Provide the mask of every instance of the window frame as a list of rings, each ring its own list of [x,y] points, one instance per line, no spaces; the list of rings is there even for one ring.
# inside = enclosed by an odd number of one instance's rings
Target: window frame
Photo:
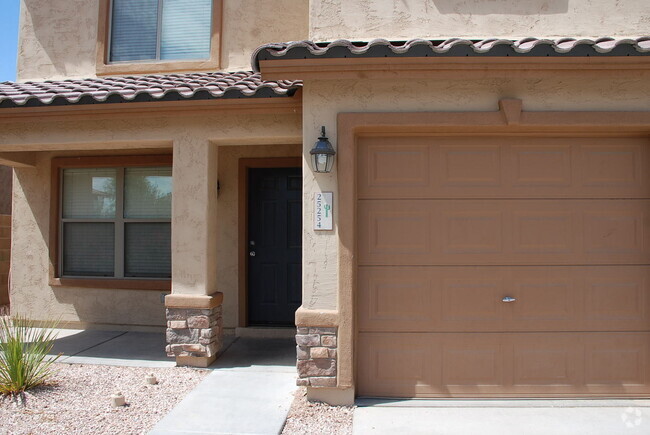
[[[115,74],[135,74],[158,73],[185,71],[199,71],[218,70],[220,66],[222,12],[223,0],[212,0],[212,27],[210,45],[210,55],[208,59],[194,60],[158,60],[109,62],[112,0],[100,0],[99,5],[96,68],[97,76]]]
[[[52,159],[51,174],[50,232],[50,285],[55,286],[86,287],[98,288],[119,289],[152,290],[167,291],[171,290],[171,278],[125,277],[74,277],[62,276],[62,242],[61,238],[64,219],[62,217],[62,202],[63,198],[62,185],[63,170],[75,168],[118,168],[172,166],[172,155],[167,154],[159,155],[136,155],[97,157],[60,157]],[[171,219],[137,219],[137,221],[147,222],[160,221],[171,222]],[[121,258],[125,257],[123,253],[115,253]],[[131,219],[122,219],[123,222]],[[114,221],[119,219],[117,215]],[[117,232],[115,238],[119,237]]]

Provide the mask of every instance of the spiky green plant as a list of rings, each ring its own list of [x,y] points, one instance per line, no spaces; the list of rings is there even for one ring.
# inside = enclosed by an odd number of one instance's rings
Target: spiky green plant
[[[53,330],[59,322],[51,322],[45,327],[37,328],[34,322],[20,316],[13,317],[0,317],[0,394],[7,395],[15,395],[46,382],[53,372],[52,364],[58,359],[59,355],[48,358],[57,335]]]

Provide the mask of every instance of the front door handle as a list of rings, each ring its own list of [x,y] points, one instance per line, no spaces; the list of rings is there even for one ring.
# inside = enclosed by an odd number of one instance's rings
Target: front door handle
[[[507,303],[515,302],[516,300],[516,298],[508,296],[504,296],[506,297],[503,297],[502,302]]]
[[[250,251],[249,254],[251,257],[255,257],[256,256],[256,252],[254,251]]]

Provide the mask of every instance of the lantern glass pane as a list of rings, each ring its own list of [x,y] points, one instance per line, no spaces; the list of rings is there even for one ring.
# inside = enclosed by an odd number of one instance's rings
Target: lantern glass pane
[[[334,159],[334,155],[329,154],[329,155],[326,156],[326,160],[327,160],[325,172],[331,172],[333,165]]]

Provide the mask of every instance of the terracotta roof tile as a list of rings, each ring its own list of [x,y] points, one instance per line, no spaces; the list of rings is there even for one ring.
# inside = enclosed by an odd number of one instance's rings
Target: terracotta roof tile
[[[24,106],[63,105],[78,104],[115,103],[193,99],[243,98],[252,97],[264,98],[273,97],[291,97],[303,84],[299,81],[263,81],[258,73],[244,71],[232,73],[209,72],[203,73],[109,77],[55,81],[16,83],[12,82],[0,82],[0,108]]]
[[[616,39],[612,38],[582,39],[571,38],[549,39],[527,38],[519,40],[500,39],[496,38],[480,40],[453,38],[445,40],[412,39],[407,41],[389,41],[385,39],[376,39],[366,42],[359,42],[342,39],[331,42],[298,41],[267,44],[257,48],[252,57],[252,66],[255,71],[259,71],[259,61],[281,58],[292,59],[356,57],[393,57],[402,56],[406,57],[479,56],[617,56],[650,55],[650,36],[633,39]]]

